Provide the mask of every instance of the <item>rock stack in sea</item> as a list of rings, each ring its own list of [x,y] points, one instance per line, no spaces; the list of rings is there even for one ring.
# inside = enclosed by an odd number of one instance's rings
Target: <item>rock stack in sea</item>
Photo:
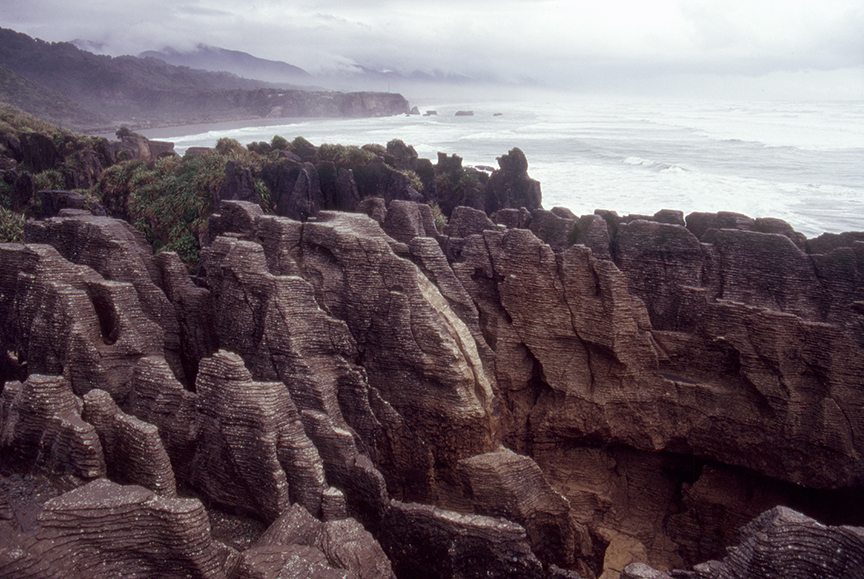
[[[442,230],[401,173],[375,165],[358,175],[334,168],[329,174],[301,158],[287,159],[280,174],[264,175],[285,215],[264,214],[240,166],[229,167],[195,278],[171,251],[154,255],[140,234],[125,222],[80,210],[26,224],[25,244],[0,244],[0,575],[7,577],[135,577],[284,578],[651,577],[860,576],[864,552],[864,460],[864,234],[842,234],[807,240],[782,221],[726,214],[575,215],[560,207],[545,211],[521,151],[512,150],[487,180],[459,190],[435,190],[450,219]],[[392,148],[391,159],[421,173],[423,164],[408,149]],[[460,165],[461,159],[441,157],[436,172]],[[374,185],[382,196],[364,199],[358,192]]]

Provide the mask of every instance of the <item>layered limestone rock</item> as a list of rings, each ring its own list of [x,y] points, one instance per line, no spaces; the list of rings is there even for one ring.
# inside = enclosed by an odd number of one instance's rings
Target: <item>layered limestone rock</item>
[[[385,517],[382,540],[397,576],[415,579],[495,577],[552,578],[579,577],[554,567],[545,569],[531,551],[525,529],[517,524],[500,518],[475,515],[463,515],[420,504],[405,504],[395,501],[390,506]]]
[[[325,485],[323,465],[316,449],[305,433],[297,410],[285,385],[280,382],[255,382],[239,355],[221,351],[201,362],[195,394],[187,392],[172,378],[163,360],[144,360],[136,369],[131,407],[134,414],[158,427],[179,476],[216,502],[254,514],[272,522],[294,502],[300,503],[311,512],[319,514]]]
[[[149,338],[147,354],[159,353],[165,356],[180,379],[184,379],[181,358],[181,342],[179,325],[171,305],[162,290],[157,286],[159,271],[153,259],[152,250],[142,234],[123,221],[105,217],[77,216],[73,218],[30,221],[25,229],[25,241],[30,244],[46,244],[52,246],[68,261],[93,268],[106,282],[131,284],[135,297],[127,295],[113,285],[96,293],[94,300],[106,342],[114,343],[120,338],[110,333],[122,330],[120,317],[139,308],[143,313],[142,319],[131,320],[128,325],[132,325]],[[154,324],[158,329],[143,329]]]
[[[81,395],[95,387],[104,389],[121,401],[128,395],[131,368],[142,356],[164,352],[164,331],[145,313],[135,287],[130,283],[106,280],[89,267],[72,264],[66,260],[51,246],[3,244],[0,248],[0,324],[0,347],[7,354],[2,379],[11,379],[29,373],[66,376],[77,394]]]
[[[161,497],[142,487],[121,485],[100,479],[48,501],[38,518],[39,530],[18,539],[22,550],[56,570],[56,576],[75,578],[91,577],[95,573],[108,577],[188,577],[212,579],[224,579],[227,554],[210,536],[207,514],[198,500]]]
[[[161,495],[169,497],[176,496],[176,482],[170,461],[155,426],[142,421],[121,411],[108,393],[102,390],[95,389],[85,394],[82,419],[95,427],[104,453],[108,476],[115,481],[140,485]]]
[[[300,247],[301,271],[314,287],[316,296],[327,310],[346,323],[356,343],[370,385],[402,418],[406,427],[396,445],[409,444],[395,458],[397,472],[391,473],[401,478],[408,496],[420,496],[431,492],[434,481],[400,475],[400,471],[429,460],[440,465],[443,471],[452,468],[459,459],[490,450],[494,447],[495,421],[492,415],[493,392],[471,333],[462,321],[455,315],[442,295],[413,263],[396,255],[379,225],[365,216],[322,212],[315,221],[304,224]],[[400,455],[407,450],[414,456]]]
[[[243,560],[239,572],[240,577],[282,578],[287,577],[344,577],[348,579],[395,579],[390,563],[381,547],[368,531],[353,519],[325,522],[318,521],[299,505],[295,505],[274,522],[253,546],[243,553]]]
[[[764,513],[742,528],[739,544],[729,550],[729,554],[720,561],[711,561],[697,565],[690,571],[673,571],[671,575],[640,563],[628,566],[622,575],[622,579],[719,579],[738,577],[792,577],[799,578],[836,577],[864,577],[864,528],[847,526],[839,527],[825,526],[799,513],[783,507],[779,507]]]
[[[724,214],[687,217],[670,210],[652,216],[574,215],[565,209],[501,209],[492,221],[479,209],[454,208],[448,228],[439,234],[428,207],[397,199],[366,201],[361,215],[320,211],[303,222],[265,214],[254,202],[226,201],[212,218],[196,286],[175,254],[152,256],[129,227],[105,218],[75,216],[30,224],[27,245],[0,244],[0,449],[4,467],[46,479],[58,498],[35,505],[26,530],[20,522],[27,503],[16,491],[0,502],[0,524],[14,548],[0,551],[0,568],[34,576],[78,576],[102,556],[112,570],[159,574],[164,561],[177,561],[185,576],[458,577],[616,577],[634,560],[666,571],[721,557],[740,526],[761,512],[784,503],[842,524],[860,522],[862,411],[864,242],[852,235],[804,243],[781,222]],[[274,524],[261,541],[251,531],[236,545],[253,545],[242,554],[218,545],[200,522],[200,502],[174,499],[175,493],[194,492],[210,505]],[[794,537],[807,554],[841,571],[846,560],[828,561],[815,543],[859,549],[860,533],[812,524],[780,511],[778,536]],[[115,537],[181,537],[173,544],[116,555],[95,535],[99,522]],[[754,555],[776,552],[773,527],[761,519],[745,542]],[[693,577],[733,576],[734,560],[693,570]],[[533,191],[515,152],[500,169]],[[93,515],[80,535],[65,523]],[[142,527],[119,528],[126,517],[139,517]],[[413,163],[411,155],[394,152],[393,163]]]
[[[0,457],[11,466],[17,465],[26,469],[35,468],[55,477],[71,476],[75,480],[90,480],[106,475],[106,466],[100,439],[95,428],[81,418],[81,402],[73,393],[68,381],[59,376],[44,376],[35,374],[28,377],[24,383],[16,382],[6,383],[0,396]]]

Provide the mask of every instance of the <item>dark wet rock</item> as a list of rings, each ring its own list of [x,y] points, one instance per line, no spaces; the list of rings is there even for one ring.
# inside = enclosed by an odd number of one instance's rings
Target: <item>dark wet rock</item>
[[[280,215],[303,221],[314,215],[325,206],[325,196],[322,192],[320,180],[315,165],[308,161],[303,162],[281,157],[278,162],[265,165],[260,176],[270,193],[272,203],[276,213]]]
[[[701,240],[712,245],[712,260],[716,283],[714,290],[716,296],[723,299],[795,314],[807,320],[820,321],[824,319],[826,300],[817,278],[810,258],[785,235],[759,233],[743,230],[717,230],[704,233]]]
[[[362,200],[357,206],[355,211],[366,215],[370,217],[382,226],[386,218],[387,210],[387,205],[385,200],[380,197],[373,197]]]
[[[663,209],[654,214],[653,220],[659,223],[663,223],[675,225],[685,226],[684,216],[682,211],[675,210]]]
[[[802,234],[794,230],[790,224],[783,220],[774,218],[757,218],[752,230],[764,233],[772,233],[784,235],[792,240],[795,245],[801,249],[806,251],[806,237]]]
[[[495,213],[495,223],[510,228],[516,228],[529,229],[531,220],[531,213],[525,208],[516,209],[512,208],[504,208]]]
[[[252,239],[257,231],[257,221],[264,213],[259,204],[249,201],[227,200],[220,203],[217,213],[212,214],[208,220],[207,237],[205,245],[211,245],[217,237],[226,233],[230,233],[235,237],[242,239]]]
[[[709,283],[707,279],[710,255],[695,236],[682,225],[665,224],[651,221],[639,220],[619,225],[613,246],[615,262],[627,277],[631,291],[643,301],[647,307],[654,328],[661,330],[675,330],[692,326],[692,317],[697,313],[687,299]]]
[[[234,160],[229,160],[225,166],[225,177],[219,189],[218,194],[214,200],[214,206],[218,206],[219,201],[228,200],[235,200],[252,202],[261,204],[261,200],[256,191],[254,179],[251,169]]]
[[[216,352],[218,344],[213,327],[213,319],[210,308],[211,302],[210,292],[204,288],[194,285],[188,274],[188,269],[175,252],[164,251],[154,256],[159,274],[158,286],[162,289],[174,309],[179,328],[180,350],[180,360],[183,370],[182,374],[188,383],[194,383],[200,361]]]
[[[423,195],[411,186],[411,182],[408,176],[382,162],[375,162],[365,165],[359,165],[353,169],[353,176],[356,183],[358,192],[361,198],[382,197],[388,204],[395,199],[419,202],[424,200]]]
[[[838,234],[830,233],[825,233],[815,238],[806,241],[806,252],[812,254],[826,254],[836,249],[847,247],[852,249],[856,242],[864,242],[864,232],[847,232]]]
[[[590,248],[594,256],[600,259],[611,259],[610,240],[607,225],[603,218],[595,214],[590,214],[577,218],[572,237],[572,241],[576,244],[584,245]]]
[[[174,155],[174,143],[163,141],[152,141],[138,134],[128,134],[120,137],[120,141],[114,141],[109,143],[111,150],[111,154],[117,161],[128,160],[138,160],[148,162],[156,159],[161,156],[168,155]]]
[[[323,161],[316,165],[320,186],[324,199],[324,207],[327,209],[343,211],[354,211],[361,198],[353,174],[353,170],[346,167],[337,167],[333,161]]]

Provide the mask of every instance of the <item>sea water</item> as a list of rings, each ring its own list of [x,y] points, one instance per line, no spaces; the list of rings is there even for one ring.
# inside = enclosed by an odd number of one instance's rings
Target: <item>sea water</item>
[[[686,214],[696,211],[733,211],[753,217],[777,217],[785,220],[810,238],[825,232],[864,231],[864,102],[779,103],[775,102],[681,102],[576,98],[570,99],[474,103],[430,103],[420,111],[436,110],[437,114],[378,118],[283,121],[210,129],[163,129],[160,136],[172,141],[181,155],[189,146],[213,146],[220,137],[230,137],[244,144],[270,140],[276,133],[290,140],[299,135],[316,144],[362,145],[400,139],[434,162],[438,152],[461,155],[465,165],[497,167],[496,158],[517,146],[527,155],[530,176],[541,183],[544,207],[565,206],[580,215],[607,208],[622,214],[652,214],[661,209],[678,209]],[[454,116],[457,110],[473,110],[474,116]]]

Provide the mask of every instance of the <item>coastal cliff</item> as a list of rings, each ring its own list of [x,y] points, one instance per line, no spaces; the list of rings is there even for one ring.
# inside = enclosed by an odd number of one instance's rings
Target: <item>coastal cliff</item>
[[[252,163],[238,151],[206,193],[212,197],[196,253],[153,252],[156,211],[145,234],[115,216],[136,211],[120,178],[100,189],[102,197],[48,212],[59,192],[45,192],[43,218],[25,222],[22,243],[0,243],[0,575],[14,577],[84,577],[97,568],[109,577],[585,577],[860,577],[864,553],[862,490],[864,483],[864,325],[864,234],[825,235],[808,241],[783,222],[728,213],[628,215],[605,211],[579,217],[560,207],[546,211],[522,151],[510,150],[491,174],[462,166],[460,158],[441,155],[434,165],[397,140],[383,147],[330,149],[275,140],[250,146],[271,161]],[[231,147],[200,152],[199,169]],[[12,170],[19,180],[28,166],[23,160]],[[137,167],[158,167],[158,154]]]
[[[299,117],[353,117],[390,116],[409,112],[408,102],[401,94],[378,92],[339,92],[325,91],[319,88],[270,83],[241,77],[225,72],[213,72],[172,65],[157,59],[128,56],[112,57],[90,53],[66,42],[50,43],[7,29],[0,28],[0,101],[9,103],[37,116],[68,128],[92,131],[98,128],[126,126],[134,128],[159,127],[223,121]]]

